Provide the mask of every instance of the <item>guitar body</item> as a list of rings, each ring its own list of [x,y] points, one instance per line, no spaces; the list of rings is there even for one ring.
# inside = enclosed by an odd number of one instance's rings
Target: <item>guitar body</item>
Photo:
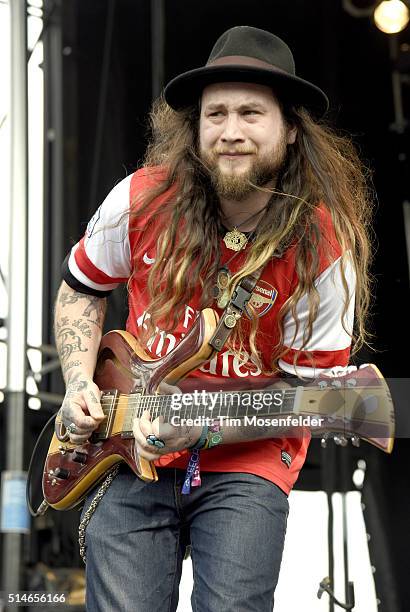
[[[154,394],[162,381],[175,384],[212,357],[213,350],[208,343],[214,332],[218,321],[216,312],[211,309],[206,309],[201,312],[191,329],[181,342],[165,358],[153,359],[143,350],[132,335],[124,331],[110,331],[102,339],[94,379],[99,388],[104,392],[104,404],[111,400],[116,409],[111,411],[103,425],[103,436],[94,435],[83,445],[75,445],[64,440],[64,426],[57,414],[55,432],[51,441],[43,473],[43,495],[48,504],[58,510],[67,510],[80,503],[87,494],[105,475],[110,468],[124,460],[137,476],[147,481],[154,481],[158,479],[154,464],[136,455],[133,435],[126,435],[132,428],[132,422],[124,424],[124,418],[129,412],[127,408],[130,397],[138,397],[144,387],[144,393]]]

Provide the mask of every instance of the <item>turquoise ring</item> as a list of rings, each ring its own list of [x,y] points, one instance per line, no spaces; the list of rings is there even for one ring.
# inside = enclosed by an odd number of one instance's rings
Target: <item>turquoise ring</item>
[[[151,434],[146,437],[146,439],[147,443],[152,446],[154,446],[158,448],[164,448],[165,446],[165,442],[162,440],[158,438],[153,434]]]

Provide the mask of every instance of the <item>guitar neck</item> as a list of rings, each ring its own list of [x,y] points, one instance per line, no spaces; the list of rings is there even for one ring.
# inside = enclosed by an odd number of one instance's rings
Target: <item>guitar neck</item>
[[[109,389],[112,385],[117,391],[103,393],[102,404],[106,417],[94,434],[101,439],[119,435],[125,437],[132,436],[134,419],[149,410],[152,419],[162,417],[164,421],[175,425],[175,416],[182,424],[191,425],[200,423],[184,423],[182,419],[199,420],[207,418],[236,419],[235,426],[248,417],[278,420],[290,416],[320,418],[320,428],[330,432],[342,432],[356,435],[389,452],[391,447],[381,443],[378,439],[394,437],[394,409],[388,386],[379,370],[371,363],[360,367],[334,368],[330,375],[323,372],[313,381],[295,388],[254,390],[235,392],[211,392],[199,391],[177,395],[153,395],[161,381],[176,384],[209,360],[212,354],[209,343],[217,325],[218,317],[212,309],[206,309],[200,313],[191,329],[180,343],[166,357],[148,361],[145,350],[126,332],[108,332],[102,341],[94,380],[100,389]],[[144,393],[133,386],[136,377],[145,383]]]
[[[394,417],[390,395],[386,391],[383,380],[375,377],[371,380],[361,377],[365,384],[361,385],[349,378],[343,386],[339,380],[324,381],[294,388],[254,390],[235,392],[211,392],[199,391],[177,395],[145,395],[141,392],[122,394],[115,391],[104,393],[100,402],[107,417],[94,433],[94,439],[103,440],[118,434],[125,438],[132,438],[134,418],[142,416],[144,411],[149,411],[152,419],[160,417],[173,425],[209,425],[213,419],[218,419],[222,425],[237,426],[244,424],[255,426],[271,426],[281,428],[307,427],[316,432],[330,431],[359,436],[390,453],[391,445],[387,444],[394,432]]]
[[[124,437],[133,437],[133,422],[136,417],[141,417],[144,411],[149,411],[152,419],[160,417],[174,425],[209,425],[212,419],[218,419],[224,425],[238,425],[311,426],[321,429],[323,424],[338,431],[359,431],[362,436],[368,438],[370,434],[381,437],[390,426],[385,412],[392,403],[378,379],[373,379],[370,384],[343,387],[339,381],[321,382],[316,385],[300,386],[295,388],[254,390],[235,392],[212,392],[198,391],[176,395],[148,395],[138,392],[127,395],[113,392],[103,394],[102,407],[107,416],[94,435],[99,439],[107,439],[112,433],[115,420],[114,431]],[[296,417],[297,421],[288,422],[290,417]],[[316,424],[312,422],[314,417],[320,419]],[[366,423],[366,432],[363,427],[364,416]]]
[[[195,391],[191,394],[187,394],[167,396],[142,397],[138,402],[139,409],[148,410],[157,416],[169,417],[175,415],[185,418],[195,419],[207,417],[220,418],[220,417],[245,418],[251,415],[272,416],[283,413],[293,413],[298,399],[303,391],[302,386],[295,389],[274,389],[266,391],[216,392]]]
[[[261,391],[219,392],[211,393],[203,391],[190,394],[145,396],[139,393],[110,398],[106,405],[106,399],[102,401],[107,417],[106,425],[103,423],[99,432],[103,438],[109,435],[111,422],[116,412],[122,412],[121,433],[124,437],[132,435],[134,417],[141,417],[144,411],[149,410],[152,419],[163,417],[164,421],[176,425],[191,425],[210,424],[211,419],[219,419],[222,424],[238,425],[244,423],[251,425],[269,424],[258,419],[272,420],[272,424],[276,425],[278,419],[284,420],[290,417],[312,417],[346,419],[346,408],[350,413],[361,396],[360,387],[354,390],[324,389],[318,386],[299,387],[295,388],[273,389]],[[377,388],[366,387],[366,392],[377,392]],[[305,422],[292,422],[293,426],[309,424]]]

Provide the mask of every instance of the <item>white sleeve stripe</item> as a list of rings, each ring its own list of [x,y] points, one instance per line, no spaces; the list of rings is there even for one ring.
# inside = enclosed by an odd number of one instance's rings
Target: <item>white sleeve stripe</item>
[[[88,224],[84,242],[84,249],[88,258],[94,266],[109,277],[114,278],[128,278],[131,273],[131,252],[129,238],[129,223],[130,189],[132,174],[118,183],[109,193]]]
[[[310,351],[335,351],[344,349],[351,344],[351,332],[353,328],[354,313],[355,273],[350,256],[347,252],[344,257],[340,257],[327,268],[314,282],[319,295],[320,301],[317,317],[313,324],[312,337],[304,349]],[[284,346],[294,349],[300,349],[303,344],[303,336],[309,316],[309,308],[306,294],[301,297],[296,306],[296,310],[299,321],[299,330],[294,341],[293,339],[296,327],[296,323],[290,311],[287,314],[284,321]],[[344,318],[344,328],[342,324],[342,316],[345,298],[345,291],[342,283],[341,268],[344,260],[345,264],[344,269],[350,297],[348,308]],[[345,326],[349,333],[344,330]]]
[[[115,289],[120,283],[106,284],[102,284],[96,283],[90,280],[80,269],[77,264],[75,260],[75,252],[79,246],[77,243],[73,248],[70,254],[68,262],[68,266],[71,273],[78,281],[86,286],[96,290],[105,291],[109,291]]]

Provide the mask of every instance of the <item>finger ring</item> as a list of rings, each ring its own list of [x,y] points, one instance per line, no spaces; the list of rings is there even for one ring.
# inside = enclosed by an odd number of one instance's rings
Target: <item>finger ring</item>
[[[164,448],[165,446],[165,442],[162,440],[158,438],[153,434],[151,434],[146,437],[146,439],[147,443],[152,446],[156,446],[158,448]]]
[[[70,423],[66,428],[66,432],[69,434],[75,434],[77,429],[77,425],[76,427],[75,423]]]

